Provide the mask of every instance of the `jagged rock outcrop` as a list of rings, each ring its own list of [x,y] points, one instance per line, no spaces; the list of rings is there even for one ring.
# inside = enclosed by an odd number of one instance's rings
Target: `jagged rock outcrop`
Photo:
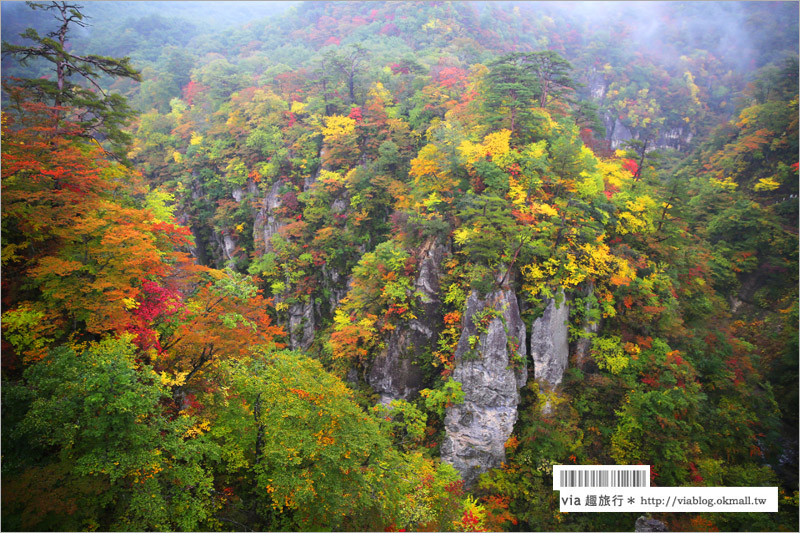
[[[315,315],[313,302],[309,296],[303,302],[292,304],[288,310],[288,327],[290,346],[292,350],[296,350],[305,351],[310,347],[314,339],[315,329]]]
[[[690,131],[686,130],[682,127],[675,127],[663,130],[654,143],[657,149],[664,149],[685,150],[689,145],[693,139],[693,135]]]
[[[531,329],[531,353],[534,363],[534,376],[540,387],[551,391],[557,388],[560,384],[568,364],[569,354],[568,333],[569,307],[567,301],[562,296],[562,303],[558,307],[554,298],[550,300],[542,316],[535,320]]]
[[[367,381],[380,396],[380,403],[387,404],[395,399],[401,399],[408,400],[422,388],[424,375],[421,368],[416,361],[417,349],[430,343],[433,336],[433,332],[421,330],[419,321],[415,320],[406,327],[399,327],[392,332],[384,350],[374,359],[367,376]]]
[[[253,235],[255,246],[255,250],[258,255],[272,251],[272,246],[271,239],[281,228],[284,224],[279,219],[275,211],[281,206],[281,198],[279,194],[280,183],[276,182],[271,186],[270,190],[264,197],[261,208],[256,212],[254,223]]]
[[[589,72],[588,77],[588,84],[589,94],[592,100],[599,103],[603,99],[606,93],[608,86],[603,73],[599,72],[595,67],[592,67]]]
[[[417,254],[419,267],[415,287],[420,296],[420,305],[416,313],[417,317],[398,327],[392,332],[384,350],[373,361],[367,376],[367,381],[381,396],[381,403],[387,403],[394,399],[408,399],[423,388],[424,372],[417,363],[418,357],[423,350],[433,350],[441,325],[440,303],[438,296],[441,274],[441,264],[447,249],[433,238],[424,244]]]
[[[635,525],[635,532],[665,532],[669,531],[665,524],[661,521],[650,518],[643,516],[637,518]]]
[[[230,229],[226,229],[219,233],[214,233],[214,240],[220,250],[225,261],[225,266],[232,269],[234,268],[242,251],[238,244],[238,238]]]
[[[690,144],[694,136],[688,128],[677,126],[662,129],[657,136],[648,142],[648,151],[669,149],[678,150],[685,150]],[[612,149],[622,149],[626,141],[643,139],[638,130],[629,128],[616,116],[609,111],[604,114],[603,119],[604,125],[606,129],[606,138],[610,143]]]
[[[494,291],[482,299],[474,290],[468,297],[464,314],[462,334],[456,349],[453,379],[460,382],[465,396],[464,403],[447,408],[445,421],[446,435],[441,448],[441,459],[451,464],[461,473],[467,487],[473,485],[480,474],[501,464],[505,459],[505,443],[511,434],[517,418],[517,409],[520,399],[519,390],[527,381],[525,334],[526,328],[520,317],[517,299],[513,291],[506,289]]]
[[[604,124],[606,128],[606,138],[610,143],[612,149],[620,149],[625,142],[635,138],[634,133],[626,126],[622,122],[618,117],[613,117],[612,112],[607,112],[604,117]]]
[[[328,301],[329,311],[332,313],[339,303],[346,295],[352,283],[352,277],[346,277],[339,273],[338,269],[331,268],[326,264],[321,266],[325,287],[329,292]]]

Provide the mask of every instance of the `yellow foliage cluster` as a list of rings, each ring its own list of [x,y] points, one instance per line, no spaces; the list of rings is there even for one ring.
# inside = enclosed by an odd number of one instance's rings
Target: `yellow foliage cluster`
[[[446,162],[445,157],[434,144],[428,144],[419,151],[418,157],[411,160],[411,168],[410,175],[415,178],[415,183],[418,183],[420,178],[428,176],[437,176],[443,174]]]
[[[598,170],[608,184],[616,188],[622,188],[625,184],[630,183],[633,177],[631,172],[622,168],[621,160],[617,159],[598,159],[597,164]],[[624,153],[620,151],[616,151],[619,157],[624,157]]]
[[[591,198],[596,196],[604,190],[604,182],[603,175],[598,172],[581,171],[579,176],[583,179],[576,183],[576,190],[585,198]],[[584,146],[582,150],[586,149]]]
[[[732,192],[736,190],[739,184],[735,182],[731,176],[728,176],[723,179],[712,178],[708,181],[715,187],[728,192]]]
[[[293,101],[291,105],[290,112],[296,114],[304,114],[306,111],[307,104],[302,102],[297,101]]]
[[[526,208],[527,191],[526,187],[514,176],[512,174],[509,178],[509,190],[507,196],[515,208]]]
[[[350,117],[339,115],[332,115],[328,117],[325,117],[322,132],[325,142],[339,139],[343,137],[353,135],[355,132],[356,121]]]
[[[160,372],[160,380],[162,384],[167,387],[180,386],[184,384],[188,372],[178,372],[173,376],[168,372]]]
[[[210,425],[209,421],[203,421],[189,428],[184,434],[184,438],[191,438],[202,434],[210,430]]]
[[[246,123],[239,109],[231,113],[228,118],[226,122],[226,126],[230,129],[239,128],[246,128]]]
[[[610,283],[616,285],[626,284],[636,276],[635,271],[628,261],[612,254],[610,249],[605,243],[581,243],[562,258],[552,256],[540,264],[531,263],[520,267],[523,278],[523,291],[531,297],[537,297],[551,280],[560,279],[559,287],[568,290],[573,289],[589,278],[605,284]],[[605,293],[598,288],[600,292]]]
[[[768,191],[772,191],[778,189],[781,184],[771,177],[766,177],[768,178],[763,178],[758,181],[753,188],[756,192]]]
[[[494,158],[502,157],[510,152],[510,141],[511,131],[504,129],[497,132],[491,133],[485,137],[483,143],[477,144],[465,139],[458,147],[458,151],[468,164],[473,164],[488,153]]]
[[[641,195],[633,201],[627,201],[625,205],[628,210],[620,212],[617,217],[618,219],[616,230],[619,234],[634,233],[649,233],[654,230],[652,216],[652,211],[656,206],[656,202],[650,197],[646,195]]]
[[[483,145],[487,152],[491,154],[494,157],[505,155],[510,151],[510,141],[511,131],[505,129],[490,134],[485,137]]]
[[[336,187],[344,186],[346,181],[346,177],[337,172],[333,172],[325,169],[321,169],[319,175],[319,181],[326,185],[332,185]]]
[[[550,217],[554,217],[558,216],[558,212],[552,205],[545,203],[531,202],[530,208],[532,213],[544,215]]]
[[[414,182],[420,194],[426,196],[433,192],[437,192],[451,194],[456,183],[452,178],[448,168],[448,164],[446,156],[434,144],[428,144],[419,151],[418,157],[411,161],[411,169],[409,173],[414,179]]]
[[[393,99],[391,94],[389,90],[385,88],[381,82],[376,82],[369,91],[368,95],[370,99],[372,99],[383,102],[385,105],[393,103]]]

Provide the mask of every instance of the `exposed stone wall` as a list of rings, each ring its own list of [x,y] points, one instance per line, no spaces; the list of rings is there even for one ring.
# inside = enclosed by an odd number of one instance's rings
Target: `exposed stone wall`
[[[409,399],[424,387],[424,374],[417,361],[423,350],[434,350],[438,334],[441,329],[441,303],[438,296],[441,276],[441,264],[446,253],[445,247],[433,238],[425,242],[417,254],[418,266],[418,273],[415,283],[415,289],[420,295],[419,308],[416,312],[417,318],[399,326],[392,332],[384,350],[377,355],[368,373],[367,380],[374,390],[380,394],[382,403],[387,403],[394,399]]]
[[[313,302],[309,296],[303,302],[292,304],[289,308],[288,313],[289,315],[288,328],[291,349],[305,351],[310,347],[314,339],[315,329],[315,315]]]
[[[283,226],[275,212],[281,205],[281,201],[279,193],[280,186],[280,182],[275,182],[271,187],[270,191],[266,194],[263,200],[262,205],[256,213],[254,221],[254,238],[255,250],[257,254],[266,253],[272,250],[271,239],[280,229]]]
[[[569,306],[562,294],[562,303],[558,307],[554,298],[550,300],[542,316],[533,322],[531,334],[531,353],[534,363],[534,376],[540,386],[548,390],[554,390],[560,385],[569,360],[568,328],[569,318]]]
[[[511,434],[517,418],[517,408],[520,400],[519,389],[527,382],[525,326],[520,317],[517,299],[512,290],[497,290],[481,299],[474,290],[467,300],[463,320],[462,334],[456,349],[453,378],[461,384],[465,397],[464,403],[448,407],[445,420],[446,436],[441,448],[441,459],[451,464],[461,473],[467,487],[473,485],[480,474],[491,468],[499,467],[505,459],[505,443]]]

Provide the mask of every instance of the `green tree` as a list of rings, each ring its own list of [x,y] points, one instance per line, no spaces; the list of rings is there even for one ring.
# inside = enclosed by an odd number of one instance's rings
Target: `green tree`
[[[130,136],[123,130],[134,113],[121,95],[106,92],[101,83],[103,75],[115,78],[129,78],[140,81],[140,75],[129,63],[129,57],[120,59],[95,55],[81,55],[71,52],[67,36],[74,26],[87,27],[86,17],[81,11],[82,5],[55,1],[48,4],[33,2],[26,2],[32,9],[50,11],[58,23],[57,29],[41,37],[34,28],[29,28],[20,36],[30,41],[32,45],[15,45],[3,42],[3,56],[9,55],[15,57],[24,65],[30,60],[41,59],[51,62],[55,70],[55,79],[20,79],[19,85],[34,95],[35,99],[55,106],[56,125],[63,118],[70,118],[85,130],[85,135],[109,141],[118,157],[124,158],[124,148],[130,141]],[[67,107],[70,117],[65,117],[60,107]],[[72,81],[75,77],[79,78],[87,85],[81,85]]]
[[[152,369],[135,362],[136,346],[127,338],[105,340],[78,351],[65,346],[54,349],[45,359],[26,370],[23,382],[3,385],[3,521],[9,529],[68,530],[199,530],[210,515],[212,507],[212,478],[202,461],[216,455],[215,448],[206,441],[194,418],[184,413],[176,417],[166,417],[161,403],[169,398],[169,389]]]
[[[531,65],[531,69],[538,82],[539,92],[538,103],[540,108],[544,108],[550,103],[556,100],[562,99],[575,88],[575,83],[569,74],[572,69],[572,65],[557,53],[551,50],[526,54],[525,61]]]
[[[519,134],[521,123],[530,117],[530,109],[540,95],[537,81],[526,59],[527,54],[519,53],[513,53],[501,57],[488,64],[489,71],[485,79],[486,86],[485,95],[485,107],[489,114],[489,119],[497,129],[505,126],[507,120],[508,128],[515,134]]]
[[[460,500],[443,489],[458,479],[451,466],[427,459],[417,452],[402,454],[393,448],[390,433],[394,424],[364,412],[354,401],[353,394],[341,381],[325,371],[319,362],[294,352],[267,352],[258,350],[251,361],[225,364],[226,382],[215,398],[219,415],[211,433],[224,451],[224,470],[230,480],[243,480],[236,488],[242,500],[223,509],[220,516],[231,522],[272,529],[318,530],[322,529],[379,530],[394,525],[401,528],[432,522],[434,529],[450,528],[448,519]],[[430,492],[423,496],[414,492],[423,487]]]

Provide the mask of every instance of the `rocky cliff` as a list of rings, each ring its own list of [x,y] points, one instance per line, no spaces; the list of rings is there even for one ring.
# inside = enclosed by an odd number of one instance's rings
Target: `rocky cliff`
[[[669,149],[681,151],[688,148],[693,138],[693,136],[688,127],[670,127],[666,126],[648,144],[648,151],[653,150],[662,150]],[[609,111],[604,114],[603,119],[604,125],[606,129],[606,140],[608,140],[612,149],[619,149],[624,148],[627,141],[634,140],[645,140],[640,131],[628,127],[617,117]]]
[[[568,332],[569,306],[561,294],[562,303],[557,306],[555,298],[550,300],[542,316],[534,321],[531,332],[531,353],[534,363],[534,376],[540,386],[548,390],[554,390],[560,384],[567,366],[569,357]]]
[[[315,317],[313,301],[310,296],[306,296],[302,302],[293,304],[289,307],[288,314],[288,328],[290,345],[291,349],[305,351],[310,347],[313,341],[315,333]]]
[[[531,329],[531,355],[534,362],[534,377],[543,393],[555,393],[560,384],[569,361],[568,326],[569,322],[569,306],[562,293],[558,299],[562,301],[558,306],[555,299],[550,300],[542,316],[535,320]],[[542,411],[545,415],[552,415],[552,406],[550,400],[544,400]]]
[[[462,334],[456,349],[453,379],[461,383],[466,400],[461,404],[448,407],[445,420],[446,436],[441,448],[442,459],[451,464],[460,472],[467,486],[473,485],[480,474],[491,468],[500,466],[505,459],[505,443],[511,434],[517,418],[517,407],[520,401],[519,390],[527,382],[526,353],[526,328],[520,317],[517,299],[513,291],[507,289],[494,291],[482,299],[474,290],[468,297],[464,314]]]
[[[422,389],[424,375],[422,369],[417,362],[418,356],[425,350],[433,351],[441,326],[441,303],[438,296],[442,272],[440,266],[447,251],[445,247],[434,239],[427,240],[417,253],[418,269],[415,287],[419,299],[417,317],[398,327],[393,331],[383,351],[375,359],[366,378],[368,382],[381,396],[381,403],[387,403],[394,399],[408,399]]]
[[[279,194],[280,182],[276,181],[272,186],[269,192],[265,195],[261,206],[255,215],[254,224],[254,243],[257,254],[265,253],[272,250],[271,237],[276,234],[284,224],[280,221],[276,211],[281,205],[281,199]]]

